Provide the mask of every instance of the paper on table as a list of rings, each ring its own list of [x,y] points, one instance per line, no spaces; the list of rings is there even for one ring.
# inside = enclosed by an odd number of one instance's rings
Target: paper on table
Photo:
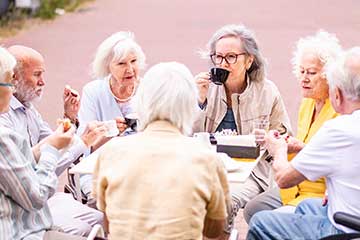
[[[217,153],[217,154],[220,158],[222,161],[224,165],[226,170],[229,172],[231,172],[236,171],[240,169],[240,163],[234,160],[225,153]]]
[[[243,161],[245,162],[240,161],[236,161],[238,168],[238,170],[230,172],[228,172],[227,177],[229,182],[237,182],[242,183],[240,182],[245,182],[246,180],[250,175],[252,171],[263,156],[264,155],[264,151],[263,150],[260,154],[260,156],[254,161]]]
[[[253,135],[245,135],[227,136],[220,136],[216,135],[215,137],[218,145],[224,145],[243,146],[256,146],[255,140],[255,136]]]

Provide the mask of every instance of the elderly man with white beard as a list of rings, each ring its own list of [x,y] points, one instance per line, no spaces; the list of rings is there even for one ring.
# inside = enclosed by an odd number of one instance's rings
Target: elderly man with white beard
[[[33,151],[35,159],[38,160],[40,146],[44,139],[51,135],[52,131],[49,126],[42,118],[40,114],[35,108],[32,103],[41,99],[41,97],[45,83],[43,76],[45,69],[43,56],[35,50],[28,47],[16,45],[9,48],[9,52],[16,58],[17,64],[14,70],[14,74],[13,83],[15,87],[15,91],[11,99],[9,112],[0,115],[0,125],[10,128],[17,132],[28,139]],[[49,199],[48,202],[55,226],[62,228],[67,233],[83,236],[87,236],[94,225],[103,222],[103,214],[99,211],[88,207],[73,199],[71,195],[59,192]],[[82,140],[70,147],[62,156],[59,160],[57,165],[56,172],[58,176],[74,161],[84,152],[95,143],[97,139],[105,133],[106,129],[101,123],[93,122],[88,125],[87,129],[80,138]],[[69,96],[69,92],[65,88],[64,95],[64,115],[70,118],[76,118],[79,102],[78,97],[74,97]]]

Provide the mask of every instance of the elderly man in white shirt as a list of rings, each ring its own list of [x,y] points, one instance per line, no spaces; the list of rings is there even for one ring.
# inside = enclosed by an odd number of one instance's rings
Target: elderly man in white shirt
[[[13,82],[16,89],[11,99],[9,112],[0,115],[0,125],[12,129],[29,140],[31,146],[36,160],[38,160],[39,152],[41,144],[53,132],[32,104],[32,101],[40,100],[45,82],[43,78],[44,66],[44,60],[41,54],[33,49],[23,46],[11,46],[8,51],[17,59],[17,65],[14,70],[14,77]],[[59,193],[55,193],[55,195],[48,200],[49,207],[54,221],[54,225],[61,227],[67,233],[83,236],[87,236],[91,230],[92,226],[98,223],[102,224],[103,220],[103,215],[101,212],[82,204],[72,198],[71,194]],[[56,167],[57,177],[74,161],[94,143],[106,130],[103,125],[93,121],[89,126],[81,137],[81,141],[69,148],[60,158]],[[66,102],[73,116],[77,114],[78,99],[67,99],[71,102]],[[64,115],[69,115],[66,111]],[[71,105],[76,105],[72,108],[71,109]]]
[[[305,200],[299,204],[294,214],[269,211],[263,211],[254,215],[250,222],[247,239],[318,239],[333,234],[353,232],[355,231],[335,223],[333,217],[334,212],[342,212],[358,216],[360,215],[360,177],[359,173],[360,163],[358,156],[360,155],[360,130],[359,126],[360,118],[360,46],[346,52],[343,57],[336,60],[336,62],[327,66],[326,74],[329,82],[331,103],[335,110],[342,115],[325,123],[323,126],[302,151],[289,163],[287,159],[287,142],[275,132],[270,132],[266,138],[266,146],[274,158],[273,168],[275,173],[275,178],[280,188],[286,188],[294,186],[306,179],[315,180],[321,177],[325,177],[328,194],[328,204],[324,207],[320,198],[316,198]]]

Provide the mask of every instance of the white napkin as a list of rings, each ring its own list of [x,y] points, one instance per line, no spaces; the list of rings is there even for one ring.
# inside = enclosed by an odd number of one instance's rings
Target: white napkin
[[[223,145],[242,146],[251,146],[256,147],[255,138],[255,136],[253,135],[238,135],[234,136],[215,136],[218,145]]]

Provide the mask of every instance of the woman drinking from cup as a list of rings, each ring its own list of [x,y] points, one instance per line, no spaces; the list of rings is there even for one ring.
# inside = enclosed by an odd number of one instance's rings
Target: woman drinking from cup
[[[198,100],[201,112],[194,126],[194,132],[203,131],[212,133],[226,129],[236,130],[238,134],[250,134],[253,129],[253,122],[258,119],[269,120],[269,129],[275,129],[282,133],[290,131],[290,125],[289,118],[279,91],[274,83],[266,79],[265,74],[265,61],[260,52],[256,41],[251,31],[242,25],[226,25],[218,30],[212,37],[207,45],[207,51],[204,55],[209,57],[214,67],[225,69],[229,72],[227,79],[223,85],[213,84],[210,79],[210,73],[206,72],[199,73],[195,78],[199,91],[200,96]],[[233,211],[235,215],[239,208],[243,208],[248,201],[268,188],[270,180],[269,173],[270,167],[269,163],[261,160],[246,182],[241,184],[235,183],[230,184],[234,204]],[[231,226],[232,218],[236,216],[231,216],[229,220]]]

